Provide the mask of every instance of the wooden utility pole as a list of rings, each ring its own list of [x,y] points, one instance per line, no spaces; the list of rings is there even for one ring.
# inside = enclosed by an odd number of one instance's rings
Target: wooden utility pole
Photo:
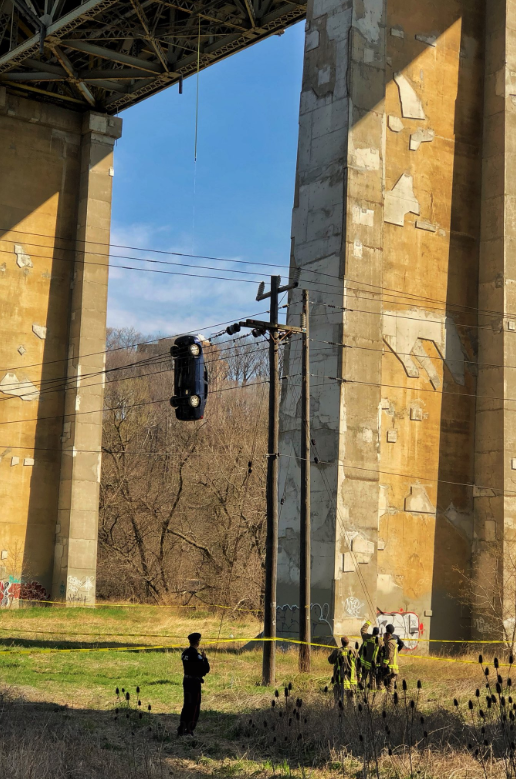
[[[310,615],[311,607],[311,514],[310,491],[310,446],[311,442],[310,425],[310,381],[309,348],[309,294],[307,290],[303,290],[303,309],[301,318],[302,338],[302,378],[301,411],[302,416],[300,457],[301,485],[300,544],[300,607],[299,638],[301,642],[299,649],[299,669],[301,673],[311,671],[311,619]]]
[[[250,319],[239,323],[239,327],[251,327],[256,334],[268,332],[270,341],[269,354],[270,366],[269,415],[268,456],[267,471],[267,522],[265,576],[264,629],[262,683],[267,686],[275,683],[277,563],[278,545],[278,482],[279,460],[279,404],[280,398],[279,375],[279,350],[280,334],[286,335],[296,332],[302,332],[301,328],[278,324],[278,294],[298,287],[298,281],[281,287],[281,276],[271,276],[271,292],[264,293],[264,283],[260,284],[257,300],[271,299],[269,323]]]
[[[270,386],[269,391],[269,422],[267,476],[267,520],[265,578],[264,628],[264,638],[269,640],[264,641],[262,673],[262,684],[267,685],[275,684],[276,641],[276,602],[277,580],[278,528],[278,477],[279,421],[279,361],[278,332],[270,328],[269,335]],[[278,321],[278,292],[280,284],[280,276],[271,276],[271,284],[270,325],[277,326]]]
[[[279,345],[281,339],[294,333],[303,333],[303,328],[278,324],[278,298],[279,294],[298,287],[298,281],[280,287],[281,276],[271,276],[271,291],[266,294],[264,282],[260,284],[256,300],[271,299],[269,322],[249,319],[227,327],[228,334],[232,335],[244,327],[252,329],[254,336],[269,334],[270,383],[269,398],[269,426],[266,499],[267,509],[267,522],[265,576],[264,629],[262,683],[267,686],[275,683],[277,562],[278,548],[278,482],[279,460],[279,406],[280,398],[279,375]]]

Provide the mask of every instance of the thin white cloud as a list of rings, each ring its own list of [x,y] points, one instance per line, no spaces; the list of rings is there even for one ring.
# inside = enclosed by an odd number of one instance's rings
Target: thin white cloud
[[[255,301],[258,283],[248,283],[244,275],[232,273],[237,266],[229,261],[217,263],[212,261],[184,258],[173,255],[161,255],[146,251],[129,251],[115,246],[129,246],[145,248],[158,248],[168,252],[192,253],[190,236],[182,234],[174,241],[167,241],[168,226],[161,228],[143,224],[126,227],[115,226],[111,235],[112,251],[108,311],[108,326],[117,328],[132,327],[145,334],[172,334],[197,330],[224,321],[241,318],[267,308]],[[140,262],[126,259],[123,255],[136,257],[186,263],[189,267]],[[168,273],[141,272],[116,268],[118,264],[157,270],[164,270]],[[241,278],[241,282],[217,279],[212,276]],[[217,269],[213,271],[195,267],[199,265],[210,265]],[[199,278],[172,274],[197,273]],[[253,269],[243,265],[242,269]]]

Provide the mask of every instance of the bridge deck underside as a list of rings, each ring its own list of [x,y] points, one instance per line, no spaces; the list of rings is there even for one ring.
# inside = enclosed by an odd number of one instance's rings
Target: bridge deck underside
[[[80,3],[75,0],[0,0],[0,84],[12,92],[82,111],[93,110],[114,114],[218,61],[267,37],[280,33],[306,16],[306,3],[282,0],[171,0],[90,0]]]

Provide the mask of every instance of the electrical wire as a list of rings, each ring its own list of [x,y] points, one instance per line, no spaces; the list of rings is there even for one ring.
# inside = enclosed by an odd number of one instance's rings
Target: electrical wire
[[[516,318],[516,313],[509,311],[501,311],[470,306],[457,303],[442,301],[404,292],[400,290],[391,292],[386,288],[379,287],[378,290],[369,290],[352,286],[352,284],[366,284],[366,282],[355,281],[344,276],[341,285],[334,285],[323,282],[309,281],[302,283],[309,290],[327,296],[337,296],[341,299],[351,291],[368,292],[372,295],[382,296],[377,302],[385,302],[391,305],[412,305],[427,311],[448,312],[463,314],[480,314],[492,317],[509,317]],[[324,289],[320,289],[321,286],[339,290],[335,293]],[[375,302],[375,298],[368,298],[371,302]],[[299,280],[298,275],[291,280]],[[433,301],[439,305],[430,305]]]
[[[451,392],[447,390],[434,390],[427,388],[414,388],[403,385],[388,384],[381,382],[369,382],[352,379],[348,379],[332,376],[328,376],[320,374],[310,374],[316,378],[324,378],[344,384],[355,384],[365,386],[373,386],[382,388],[397,389],[413,392],[424,392],[431,393],[435,395],[451,395],[460,398],[471,398],[485,400],[499,400],[507,402],[516,402],[516,398],[512,398],[490,395],[482,395],[474,393],[460,392]]]
[[[3,382],[1,386],[0,391],[5,392],[5,388],[14,387],[20,388],[27,386],[27,394],[34,394],[29,388],[48,384],[52,384],[56,382],[65,383],[62,387],[65,388],[68,383],[77,384],[77,379],[81,380],[103,375],[104,376],[120,371],[133,369],[142,366],[147,366],[153,364],[160,365],[167,353],[164,353],[150,357],[143,358],[139,361],[125,365],[88,373],[73,377],[65,376],[31,381],[26,380],[11,382]],[[0,402],[15,399],[16,396],[11,396],[7,398],[0,398]]]
[[[403,319],[416,322],[421,323],[421,317],[412,317],[400,312],[396,313],[383,311],[375,311],[352,308],[348,306],[340,307],[332,304],[328,304],[320,302],[312,302],[311,306],[323,307],[336,310],[327,314],[310,312],[311,319],[323,316],[330,316],[334,313],[357,313],[390,318]],[[459,328],[474,330],[493,330],[492,325],[481,325],[460,323],[453,320],[454,325]],[[381,301],[358,295],[354,295],[353,300],[358,299],[377,303],[381,303]],[[508,331],[507,332],[515,335],[516,331]],[[443,324],[437,320],[433,320],[437,324]]]
[[[170,364],[171,358],[167,352],[124,366],[120,366],[74,377],[63,377],[32,382],[26,381],[20,381],[2,384],[1,391],[5,391],[4,387],[16,387],[21,389],[25,384],[27,388],[26,395],[35,394],[31,390],[29,384],[35,386],[47,383],[51,385],[55,382],[60,382],[57,387],[46,387],[38,392],[38,397],[60,391],[74,389],[78,390],[103,384],[104,380],[90,384],[82,383],[86,379],[101,376],[105,377],[116,371],[122,371],[145,365],[151,365],[159,368],[161,365]],[[241,339],[240,338],[232,340],[230,345],[220,348],[217,354],[211,359],[205,359],[205,364],[209,365],[224,359],[224,353],[233,349],[234,342]],[[152,375],[157,375],[172,371],[172,366],[167,370],[160,370],[148,373],[125,377],[115,380],[120,381]],[[18,399],[18,395],[11,395],[5,398],[0,398],[0,403]],[[256,352],[261,352],[266,350],[257,348]],[[79,377],[80,385],[76,384]]]
[[[91,243],[96,246],[105,246],[115,248],[127,248],[132,250],[163,254],[171,256],[180,256],[195,259],[208,259],[215,262],[249,264],[258,267],[289,268],[294,278],[299,273],[312,273],[335,279],[340,282],[338,285],[321,282],[319,285],[333,287],[341,292],[328,294],[343,294],[347,287],[341,285],[357,284],[372,288],[370,294],[380,294],[377,290],[410,299],[414,303],[419,300],[440,304],[446,309],[451,307],[463,308],[468,311],[503,316],[516,316],[514,313],[465,305],[427,296],[423,296],[403,290],[384,286],[361,280],[330,274],[301,267],[294,268],[290,265],[263,263],[223,258],[206,255],[198,255],[179,252],[151,249],[99,242],[59,236],[54,236],[37,233],[30,231],[21,231],[9,228],[0,228],[0,232],[28,235],[44,238],[48,238],[53,241],[60,240],[86,244]],[[62,251],[78,251],[84,253],[88,250],[64,249]],[[1,238],[6,242],[11,239]],[[315,284],[320,282],[309,282]]]
[[[508,491],[489,485],[480,485],[469,482],[458,482],[437,478],[437,479],[424,476],[383,470],[379,468],[368,468],[344,461],[327,461],[317,458],[317,462],[310,460],[311,463],[317,465],[331,465],[340,468],[347,468],[375,474],[389,475],[419,481],[424,481],[435,484],[441,483],[450,486],[473,488],[484,490],[491,490],[498,493],[498,497],[512,497],[516,496],[516,491]],[[298,460],[303,459],[295,455],[280,454],[281,457],[294,457]]]
[[[7,372],[34,367],[62,362],[77,361],[85,358],[102,354],[108,354],[123,350],[130,349],[137,347],[174,339],[178,337],[195,333],[200,333],[206,330],[224,325],[230,325],[236,320],[234,318],[226,321],[208,325],[197,329],[158,338],[154,338],[144,341],[131,344],[98,351],[81,354],[76,356],[44,361],[37,363],[33,363],[26,365],[20,365],[8,368],[0,368],[0,371]],[[254,313],[247,319],[269,313],[269,310]],[[208,340],[218,337],[226,333],[225,329],[222,332],[208,336]]]
[[[310,338],[312,342],[347,348],[356,349],[375,352],[385,354],[396,356],[406,356],[418,359],[419,355],[411,353],[400,352],[389,347],[388,350],[371,347],[362,346],[355,344],[351,345],[342,342],[330,341],[320,339]],[[437,360],[446,364],[448,362],[463,362],[467,365],[471,365],[476,367],[495,368],[516,369],[516,365],[489,363],[469,360],[463,354],[463,360],[454,360],[448,359],[439,355],[431,355],[427,354],[424,356],[431,360]]]
[[[72,378],[61,384],[56,387],[52,386],[41,389],[37,394],[37,398],[58,392],[64,392],[76,389],[81,390],[97,386],[103,386],[105,383],[105,375],[111,372],[108,370],[81,376],[81,385],[77,386],[77,378]],[[162,375],[165,373],[172,372],[175,368],[160,369],[160,366],[170,364],[170,357],[158,361],[149,363],[142,361],[143,364],[152,366],[158,368],[158,370],[118,378],[116,376],[110,383],[118,383],[129,380],[134,380],[145,377]],[[209,365],[224,360],[224,351],[230,350],[234,347],[230,346],[223,350],[211,360],[205,360],[205,365]],[[84,378],[94,378],[100,375],[104,376],[100,382],[94,382],[87,384],[82,383]],[[19,399],[19,395],[11,395],[5,398],[0,398],[0,403]],[[23,385],[23,381],[12,385],[21,388]],[[125,370],[124,366],[112,370]],[[259,349],[254,353],[266,351],[265,349]],[[32,394],[28,387],[26,395]]]
[[[39,422],[54,419],[62,419],[66,417],[75,417],[83,414],[104,413],[108,411],[122,411],[126,412],[131,409],[160,403],[169,402],[170,397],[123,406],[117,406],[110,408],[104,408],[85,411],[79,411],[69,412],[51,416],[43,417],[38,417],[30,419],[8,420],[0,422],[0,426],[18,423],[19,424],[29,422]],[[266,381],[256,382],[251,384],[241,385],[237,387],[229,387],[216,390],[210,390],[210,395],[223,392],[249,388],[269,383],[268,378]],[[291,374],[294,376],[301,374]],[[285,376],[281,379],[289,378]]]
[[[102,256],[114,260],[128,260],[175,267],[186,267],[191,269],[208,270],[219,272],[223,271],[225,272],[250,276],[260,276],[259,272],[248,271],[228,268],[221,268],[205,265],[192,265],[191,263],[175,262],[156,259],[109,253],[100,253],[96,252],[95,256]],[[100,263],[93,261],[62,258],[58,257],[45,255],[31,254],[31,258],[62,262],[75,262],[82,265],[93,265],[102,267],[117,268],[125,266],[114,265],[110,262]],[[13,252],[11,251],[0,249],[0,253],[12,256]],[[252,283],[259,283],[260,277]],[[137,270],[145,270],[145,268],[137,268]]]
[[[310,273],[334,279],[342,283],[352,282],[358,284],[412,297],[416,299],[424,299],[430,302],[437,302],[448,306],[448,302],[426,296],[423,298],[416,294],[363,281],[302,267],[295,267],[285,264],[276,264],[217,257],[209,255],[199,255],[175,251],[162,250],[119,244],[113,244],[59,236],[53,236],[25,231],[19,231],[8,228],[0,228],[5,232],[35,235],[36,237],[49,238],[53,241],[62,240],[76,243],[93,244],[97,246],[104,246],[165,255],[170,256],[179,256],[194,259],[205,259],[217,262],[252,265],[258,267],[281,268],[287,268],[293,273]],[[56,249],[63,251],[87,252],[89,250],[79,250],[74,247],[69,249]],[[34,244],[29,242],[28,245],[43,248],[53,248],[43,244]],[[104,255],[95,251],[95,254],[102,256],[110,256],[109,253]],[[6,238],[0,239],[7,242]],[[332,285],[336,287],[341,285]]]

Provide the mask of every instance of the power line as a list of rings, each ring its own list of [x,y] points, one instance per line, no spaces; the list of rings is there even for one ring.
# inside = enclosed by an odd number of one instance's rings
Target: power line
[[[124,381],[134,381],[150,376],[160,376],[166,373],[172,372],[174,368],[169,368],[165,370],[153,371],[146,373],[142,373],[135,376],[126,376],[114,379],[113,383],[118,383]],[[55,388],[48,388],[41,391],[38,396],[47,395],[57,392],[62,392],[74,388],[73,385],[70,387],[65,385]],[[98,387],[104,384],[103,380],[89,384],[81,384],[79,389],[87,389],[90,387]],[[18,396],[12,396],[8,398],[3,398],[0,400],[14,400]],[[204,361],[207,364],[220,361],[217,359]],[[0,425],[7,424],[16,420],[11,420],[8,422],[0,422]],[[123,406],[124,411],[129,409],[133,406]],[[210,393],[222,391],[223,390],[210,390]],[[258,352],[267,351],[264,349],[259,349]],[[42,417],[42,419],[51,419],[51,417]],[[163,363],[156,363],[156,365],[164,364],[165,360]],[[54,418],[59,418],[63,415],[59,415]],[[228,389],[239,389],[234,387]],[[25,420],[17,420],[23,422]]]
[[[110,263],[104,263],[90,262],[82,260],[73,260],[77,263],[87,265],[94,265],[98,267],[106,267],[114,269],[119,269],[158,274],[167,275],[191,277],[196,278],[231,281],[238,283],[258,284],[258,280],[240,279],[202,274],[198,274],[175,271],[170,271],[148,268],[140,268],[132,266],[122,265],[114,265]],[[52,258],[52,261],[60,259],[58,258]],[[228,272],[235,272],[229,269]],[[88,283],[98,283],[89,281]],[[214,269],[218,271],[220,269]]]
[[[373,473],[379,473],[434,483],[443,483],[448,485],[484,489],[492,489],[505,496],[516,496],[516,491],[505,492],[496,487],[475,484],[467,482],[457,482],[441,479],[434,479],[419,475],[398,473],[393,471],[385,471],[378,468],[372,469],[359,466],[347,462],[333,461],[325,461],[318,458],[318,462],[313,464],[335,465]],[[131,454],[159,456],[169,456],[171,452],[120,452],[104,450],[107,454]],[[0,445],[7,449],[23,449],[31,451],[63,451],[57,448],[33,447],[27,447]],[[269,383],[267,381],[220,389],[212,392],[222,392],[258,386]],[[126,408],[133,408],[167,402],[168,398],[152,401],[148,401],[132,405]],[[279,456],[300,460],[300,456],[280,453]],[[77,412],[66,416],[74,416],[79,414],[98,413],[97,411]],[[100,411],[113,411],[120,410],[118,406],[110,409],[103,409]],[[300,374],[293,374],[289,376],[283,376],[282,379],[297,377]],[[34,421],[39,420],[16,420],[13,422]],[[326,386],[323,384],[314,384],[313,387]],[[300,386],[295,383],[289,386]],[[91,450],[76,450],[87,452]],[[98,453],[97,449],[91,452]],[[372,386],[378,386],[372,382]],[[57,417],[47,417],[51,419]]]
[[[147,258],[107,253],[94,252],[95,256],[100,256],[115,259],[136,261],[169,266],[179,266],[202,270],[212,270],[218,272],[222,270],[232,273],[253,276],[260,276],[259,272],[254,272],[235,269],[223,269],[215,267],[203,265],[193,265],[189,263],[174,262]],[[52,256],[35,254],[30,254],[31,258],[72,263],[77,263],[87,265],[93,265],[112,268],[122,268],[126,266],[114,265],[111,263],[101,263],[85,260],[78,260],[74,258],[69,259]],[[14,253],[7,250],[0,249],[0,253],[8,254],[10,256]],[[135,270],[147,271],[151,269],[139,268]],[[260,283],[258,278],[254,283]]]
[[[300,273],[309,273],[334,279],[344,283],[349,281],[354,283],[387,291],[416,299],[422,299],[432,302],[438,302],[445,306],[454,305],[462,307],[462,304],[451,304],[447,301],[442,301],[436,298],[424,297],[405,291],[374,284],[360,280],[353,279],[310,269],[305,267],[295,267],[285,264],[276,264],[217,257],[208,255],[199,255],[175,251],[146,248],[123,245],[89,241],[73,238],[53,236],[24,231],[11,230],[4,228],[4,232],[13,232],[58,240],[72,241],[76,243],[91,243],[97,246],[104,246],[158,254],[169,256],[179,256],[194,259],[204,259],[217,262],[250,265],[257,267],[287,268],[295,274]],[[62,251],[78,251],[85,254],[87,250],[73,249],[56,249]],[[45,245],[28,243],[28,245],[43,248],[52,248]],[[335,287],[339,285],[325,285]],[[473,310],[482,310],[475,307]],[[115,257],[118,255],[110,255]],[[98,252],[91,252],[97,254]]]
[[[27,380],[3,383],[1,387],[0,392],[5,392],[5,388],[10,387],[20,387],[27,386],[27,394],[31,394],[29,385],[36,386],[42,386],[46,384],[52,384],[56,382],[65,382],[64,387],[69,383],[74,383],[77,387],[77,378],[81,380],[102,375],[107,375],[119,371],[132,369],[141,366],[155,364],[160,365],[166,353],[161,354],[141,359],[142,360],[122,366],[118,366],[111,368],[84,374],[82,374],[78,377],[74,377],[64,376],[31,381]],[[13,399],[17,396],[11,396],[7,398],[0,398],[0,402]]]
[[[318,459],[317,463],[310,461],[316,465],[329,465],[357,470],[371,473],[394,476],[419,481],[424,481],[436,484],[442,483],[451,486],[456,486],[486,490],[491,490],[497,492],[499,496],[512,497],[516,496],[516,491],[508,491],[489,485],[480,485],[469,482],[458,482],[437,478],[437,479],[424,476],[383,470],[379,468],[367,468],[344,461],[327,461]],[[293,457],[293,455],[284,454],[280,454],[281,457]],[[301,458],[294,456],[297,460]],[[423,512],[414,512],[418,514]]]
[[[428,392],[434,394],[445,394],[454,396],[460,398],[471,398],[487,400],[501,400],[509,402],[516,402],[516,398],[506,398],[498,396],[486,395],[480,395],[475,393],[459,392],[451,392],[447,390],[432,390],[428,388],[414,388],[403,385],[396,385],[386,384],[382,382],[369,382],[352,379],[346,379],[334,376],[328,376],[320,374],[310,374],[316,378],[324,378],[344,384],[356,384],[366,386],[373,386],[382,388],[397,389],[413,392]],[[323,385],[314,385],[317,386],[325,386]]]
[[[319,281],[308,281],[303,283],[314,285],[313,290],[322,294],[342,297],[349,290],[363,292],[367,292],[371,295],[381,295],[398,298],[385,301],[390,304],[408,305],[409,303],[424,308],[418,301],[426,303],[438,303],[440,308],[424,305],[425,310],[446,311],[453,309],[465,309],[454,313],[481,313],[486,315],[501,317],[516,317],[515,312],[484,309],[477,306],[470,306],[420,295],[402,290],[372,284],[368,282],[357,280],[345,276],[340,278],[341,284],[337,285]],[[316,285],[339,290],[335,293],[320,289],[317,289]],[[370,290],[350,286],[351,283],[375,288]],[[364,298],[374,302],[374,298]]]
[[[412,357],[418,359],[418,354],[406,353],[395,350],[389,346],[389,350],[382,349],[378,349],[374,347],[368,347],[355,344],[352,345],[341,342],[329,341],[311,338],[313,342],[346,348],[356,349],[381,353],[386,354],[398,355]],[[502,364],[487,363],[476,360],[469,360],[463,353],[463,363],[477,367],[502,368],[516,369],[516,365]],[[440,355],[430,355],[426,354],[425,357],[432,360],[438,360],[444,363],[451,362],[460,362],[462,361],[443,357]]]
[[[80,375],[81,383],[77,385],[77,376],[63,379],[46,380],[51,386],[46,386],[37,392],[38,399],[42,396],[74,389],[80,390],[104,384],[104,378],[99,382],[84,384],[82,380],[100,376],[104,377],[111,373],[145,365],[152,366],[158,368],[163,365],[170,364],[171,358],[167,357],[158,361],[157,357],[146,359],[128,366],[122,366],[93,373]],[[165,370],[162,369],[141,374],[132,375],[113,379],[118,383],[122,381],[139,379],[144,377],[161,375],[173,371],[173,366]],[[210,360],[205,360],[206,365],[224,361],[224,352],[234,349],[233,343],[223,348]],[[27,392],[22,394],[28,395],[37,393],[32,393],[28,382],[21,381],[2,386],[14,386],[20,388],[27,387]],[[19,399],[19,395],[11,395],[0,399],[0,403]],[[257,349],[253,354],[264,351],[264,349]],[[56,386],[52,386],[54,381],[61,382]],[[238,341],[241,337],[233,341]]]
[[[350,283],[367,285],[367,282],[357,281],[344,277],[340,286],[318,281],[311,281],[303,282],[303,286],[310,285],[305,288],[325,295],[342,297],[349,291],[368,292],[373,295],[396,298],[392,300],[384,300],[391,305],[416,305],[425,310],[445,312],[450,310],[454,313],[471,314],[476,312],[487,316],[506,317],[516,317],[516,313],[509,311],[501,311],[476,307],[420,296],[400,290],[387,291],[390,289],[377,285],[378,289],[369,290],[350,286]],[[324,289],[318,289],[316,285],[320,287],[328,287],[339,290],[331,293]],[[433,302],[437,303],[439,307],[428,305]],[[370,298],[371,302],[376,302],[374,298]],[[424,306],[417,301],[423,301]]]
[[[510,402],[516,402],[516,398],[511,398],[489,395],[482,395],[477,393],[457,392],[452,392],[448,390],[434,390],[427,388],[414,388],[403,385],[398,385],[386,384],[382,382],[366,382],[354,379],[345,379],[341,377],[317,374],[310,374],[314,377],[320,379],[322,378],[342,383],[355,384],[366,386],[376,386],[381,388],[398,389],[408,390],[414,392],[426,392],[443,394],[455,396],[461,398],[467,397],[471,398],[489,400],[500,400]],[[81,412],[75,412],[67,414],[61,414],[49,417],[42,417],[26,420],[11,420],[0,422],[0,425],[61,418],[73,416],[83,413],[98,413],[110,410],[118,410],[119,406],[111,409],[98,409],[93,411]],[[383,353],[388,353],[383,350],[373,349],[366,347],[352,346],[335,342],[320,341],[332,345],[336,345],[351,348],[365,349],[369,351],[375,351]],[[139,378],[150,375],[158,375],[167,371],[157,371],[137,376],[130,376],[123,379],[119,379],[116,381]],[[48,388],[43,390],[40,394],[47,394],[51,392],[55,392],[67,388],[65,386],[58,388]],[[85,388],[98,385],[100,382],[87,385],[81,385]],[[233,389],[238,389],[238,387],[221,390],[212,390],[211,393]],[[152,403],[165,402],[169,398],[158,401],[152,401]],[[214,359],[206,362],[219,362],[216,356]],[[12,397],[1,400],[15,399],[17,396]],[[245,385],[248,386],[256,386],[256,384]],[[119,370],[123,370],[125,366],[122,366]],[[134,406],[127,406],[126,410]],[[504,367],[502,366],[490,366],[493,367]],[[288,377],[281,377],[284,380]],[[260,349],[259,351],[263,351],[266,349]],[[137,406],[146,404],[136,404]],[[505,366],[508,367],[516,367],[516,366]],[[325,386],[323,385],[313,385],[316,386]],[[233,347],[226,347],[229,349]]]
[[[20,365],[8,368],[0,368],[2,372],[9,372],[21,369],[25,369],[39,366],[84,359],[87,357],[96,356],[102,354],[108,354],[123,350],[133,349],[134,347],[143,346],[177,338],[186,335],[194,333],[199,333],[209,329],[233,323],[235,318],[226,321],[208,325],[197,329],[158,338],[154,338],[144,341],[103,350],[96,352],[52,360],[48,360],[37,363],[33,363],[26,365]],[[252,318],[268,313],[268,309],[251,315]],[[220,333],[213,334],[207,339],[219,337],[227,332],[225,330]]]
[[[366,281],[353,279],[346,276],[342,277],[301,267],[294,267],[286,265],[248,261],[216,257],[208,255],[198,255],[186,253],[120,245],[101,242],[81,240],[74,238],[47,235],[26,231],[19,231],[8,228],[0,228],[4,233],[16,233],[51,239],[52,241],[60,240],[86,244],[91,243],[95,246],[104,246],[174,256],[179,256],[194,259],[205,259],[216,262],[246,264],[258,267],[280,267],[289,268],[293,274],[310,273],[335,279],[342,283],[338,285],[314,281],[309,283],[332,287],[340,290],[340,293],[326,293],[330,294],[342,294],[341,284],[353,283],[373,288],[370,294],[380,294],[374,290],[380,290],[389,294],[408,298],[414,303],[418,300],[437,303],[447,309],[451,307],[465,309],[472,312],[476,311],[484,313],[505,316],[516,316],[516,314],[471,306],[419,295],[406,291],[374,284]],[[56,251],[78,251],[86,254],[88,250],[66,249],[60,249],[56,247]],[[91,253],[106,257],[111,255],[91,251]],[[53,248],[44,245],[41,248]],[[8,239],[3,238],[2,240],[7,242]],[[141,258],[141,261],[148,261]],[[36,244],[27,244],[41,246]]]
[[[169,256],[177,256],[194,259],[207,259],[205,260],[227,263],[242,264],[269,268],[276,268],[280,267],[289,268],[287,264],[281,265],[270,263],[262,263],[254,261],[247,261],[239,259],[224,258],[207,255],[199,255],[175,251],[138,247],[72,238],[40,234],[29,231],[20,231],[8,228],[0,228],[0,232],[9,233],[17,233],[56,240],[61,240],[87,244],[91,243],[97,246],[106,246],[112,248],[119,248],[134,251],[146,252]],[[90,253],[86,248],[81,250],[74,247],[68,249],[64,248],[54,247],[57,251],[66,251],[84,253]],[[44,244],[36,244],[25,241],[27,245],[41,248],[52,249],[52,247]],[[4,238],[0,238],[0,241],[8,242],[9,239]],[[98,252],[90,252],[96,254]]]
[[[381,311],[371,311],[348,307],[340,307],[332,304],[328,304],[320,302],[315,304],[312,300],[311,306],[314,306],[335,309],[335,312],[330,312],[328,316],[330,316],[334,313],[343,312],[358,313],[372,315],[379,317],[384,317],[409,320],[410,321],[422,322],[421,318],[408,316],[400,312],[396,313]],[[492,330],[492,325],[487,325],[465,324],[453,320],[456,327],[460,328],[480,330]],[[380,303],[382,301],[358,295],[354,295],[353,300],[358,299],[376,303]],[[312,318],[326,315],[322,313],[311,313]],[[435,320],[433,321],[437,324],[443,324]],[[506,331],[513,334],[515,331]],[[395,305],[404,305],[399,303],[395,303]]]
[[[27,422],[37,422],[55,419],[62,419],[66,417],[73,417],[84,414],[103,413],[110,411],[127,411],[133,408],[141,407],[161,403],[169,403],[170,397],[123,406],[117,406],[109,408],[104,408],[85,411],[77,411],[45,417],[38,417],[30,419],[10,420],[0,422],[0,426],[12,424],[21,424]],[[264,381],[251,383],[234,387],[229,387],[216,390],[211,390],[209,395],[223,392],[232,391],[254,387],[264,384],[269,383],[268,379]],[[291,374],[294,376],[300,375],[298,374]],[[285,376],[281,379],[289,378]]]
[[[27,385],[27,394],[36,394],[31,392],[29,384],[34,385],[47,383],[51,385],[55,382],[61,382],[56,386],[45,387],[38,392],[38,397],[60,391],[71,389],[82,389],[94,386],[99,386],[104,381],[91,384],[83,384],[83,380],[100,376],[106,376],[115,372],[132,369],[142,366],[154,366],[158,368],[162,365],[170,364],[172,358],[166,353],[162,353],[131,364],[116,367],[86,374],[80,376],[81,383],[77,384],[77,377],[64,377],[43,380],[35,383],[27,381],[13,382],[2,385],[1,392],[6,387],[16,387],[21,389]],[[248,335],[231,340],[229,345],[219,349],[218,353],[211,359],[205,361],[206,365],[223,361],[225,352],[234,349],[234,342]],[[173,370],[172,366],[167,370],[162,370],[113,379],[118,382],[152,375],[156,376]],[[0,398],[0,403],[20,398],[16,395],[11,395],[5,398]],[[263,349],[256,349],[254,353],[265,351]]]

